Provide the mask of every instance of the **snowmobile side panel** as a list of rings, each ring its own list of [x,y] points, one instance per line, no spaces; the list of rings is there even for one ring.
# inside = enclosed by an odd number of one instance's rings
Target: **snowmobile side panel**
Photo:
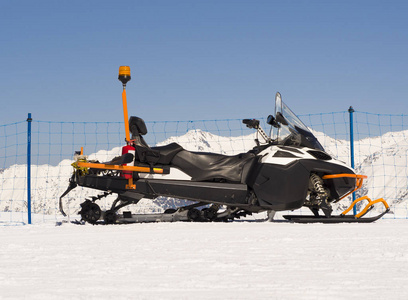
[[[120,195],[121,199],[128,201],[138,201],[146,196],[135,191],[134,189],[130,190],[126,188],[127,184],[128,184],[128,180],[122,177],[108,176],[99,176],[90,174],[83,176],[77,176],[76,181],[79,186],[91,188],[103,191],[109,191],[109,193],[116,193]]]
[[[254,191],[259,201],[261,207],[278,211],[295,209],[301,207],[306,199],[309,183],[309,177],[312,172],[324,174],[343,173],[348,173],[355,174],[352,170],[340,164],[334,164],[323,160],[309,159],[294,159],[292,162],[286,165],[267,163],[259,163],[258,166],[251,171],[252,175],[249,176],[248,184]],[[356,180],[353,178],[337,178],[333,179],[329,179],[330,192],[332,199],[336,199],[354,189]],[[277,156],[276,160],[281,159]]]
[[[131,190],[126,189],[127,180],[121,177],[105,176],[99,176],[90,174],[85,176],[77,176],[78,185],[105,191],[108,190],[119,194],[122,198],[139,200],[143,197],[153,199],[159,196],[171,197],[195,201],[210,203],[228,204],[243,207],[249,205],[247,200],[248,192],[247,185],[243,184],[224,183],[212,182],[197,182],[178,180],[143,179],[135,180],[136,188]]]
[[[76,181],[80,187],[81,186],[106,191],[113,191],[116,193],[122,193],[126,191],[126,185],[128,184],[128,180],[122,177],[112,176],[100,176],[92,174],[87,175],[83,176],[76,175]]]
[[[155,198],[159,196],[171,197],[209,203],[216,203],[224,205],[232,205],[242,207],[249,206],[247,198],[249,192],[246,184],[242,184],[211,182],[200,182],[176,180],[171,180],[149,179],[147,180],[141,179],[136,182],[136,188],[135,192],[140,193],[149,198]]]
[[[258,168],[254,170],[253,174],[256,174],[254,182],[249,184],[253,189],[261,207],[278,211],[285,210],[295,209],[303,205],[304,201],[306,198],[309,181],[309,171],[297,160],[288,165],[259,164]]]

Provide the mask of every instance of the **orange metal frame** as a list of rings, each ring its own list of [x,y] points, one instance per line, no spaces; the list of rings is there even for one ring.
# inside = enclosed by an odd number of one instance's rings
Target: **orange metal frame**
[[[389,210],[389,206],[386,201],[382,198],[372,201],[368,196],[364,196],[355,200],[345,211],[340,214],[342,215],[346,215],[357,203],[361,201],[366,200],[368,201],[368,203],[364,209],[359,213],[355,215],[355,218],[359,218],[366,214],[369,208],[373,206],[374,204],[379,203],[383,203],[386,209]],[[367,178],[368,177],[364,175],[350,174],[333,174],[331,175],[325,175],[321,178],[324,179],[328,179],[345,178],[343,177],[351,178],[355,178],[356,180],[356,188],[342,197],[335,202],[337,202],[346,197],[357,190],[361,188],[363,183],[363,180]]]
[[[130,171],[144,173],[150,173],[152,172],[158,174],[163,174],[163,169],[159,168],[140,167],[136,166],[131,166],[111,165],[99,163],[95,163],[81,162],[80,161],[77,163],[78,167],[89,168],[100,169],[113,170],[126,171]]]
[[[388,210],[389,208],[389,206],[386,201],[382,198],[380,198],[376,200],[371,200],[368,196],[364,196],[362,197],[357,199],[350,205],[348,209],[341,213],[341,215],[344,215],[348,213],[357,203],[361,201],[366,200],[368,201],[368,203],[364,209],[359,213],[355,215],[355,218],[359,218],[367,213],[368,209],[372,206],[377,203],[383,203],[386,209]]]
[[[89,168],[100,169],[109,170],[128,171],[144,173],[148,173],[163,174],[163,169],[159,168],[140,167],[136,166],[131,166],[111,165],[99,163],[91,163],[78,161],[76,166],[83,168]],[[136,189],[136,185],[133,183],[133,179],[132,177],[128,179],[128,184],[126,185],[126,189]]]
[[[324,179],[328,179],[345,178],[343,177],[351,178],[355,178],[356,180],[356,188],[342,197],[335,202],[337,202],[353,193],[354,192],[362,187],[363,181],[363,180],[367,178],[367,176],[365,175],[352,174],[342,173],[344,174],[339,174],[325,175],[321,178],[324,180]]]

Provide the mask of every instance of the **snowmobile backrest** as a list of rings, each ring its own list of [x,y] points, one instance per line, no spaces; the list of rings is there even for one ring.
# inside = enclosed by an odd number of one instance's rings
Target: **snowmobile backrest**
[[[144,120],[140,118],[135,116],[131,116],[129,120],[129,126],[130,132],[131,132],[133,137],[136,137],[140,135],[144,135],[147,134],[147,129]]]

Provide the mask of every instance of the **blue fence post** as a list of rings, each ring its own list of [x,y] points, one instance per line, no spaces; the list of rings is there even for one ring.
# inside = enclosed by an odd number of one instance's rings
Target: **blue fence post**
[[[353,118],[353,113],[355,112],[352,106],[350,106],[348,110],[349,114],[350,130],[350,152],[351,166],[354,170],[355,165],[354,160],[354,137]],[[352,194],[352,198],[353,202],[356,200],[356,196],[354,191]],[[357,213],[356,206],[354,206],[353,209],[353,214],[356,215]]]
[[[31,113],[28,113],[28,117],[27,120],[28,124],[27,133],[27,198],[28,218],[28,224],[31,224],[31,121],[32,123]]]

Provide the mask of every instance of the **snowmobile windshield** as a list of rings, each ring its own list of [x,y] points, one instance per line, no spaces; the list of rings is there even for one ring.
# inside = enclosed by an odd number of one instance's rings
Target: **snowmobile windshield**
[[[306,125],[298,118],[286,104],[282,101],[280,93],[277,93],[275,100],[275,116],[277,122],[281,123],[277,131],[277,138],[276,140],[278,144],[288,146],[306,147],[319,150],[324,151],[324,149],[317,139],[310,131]]]

